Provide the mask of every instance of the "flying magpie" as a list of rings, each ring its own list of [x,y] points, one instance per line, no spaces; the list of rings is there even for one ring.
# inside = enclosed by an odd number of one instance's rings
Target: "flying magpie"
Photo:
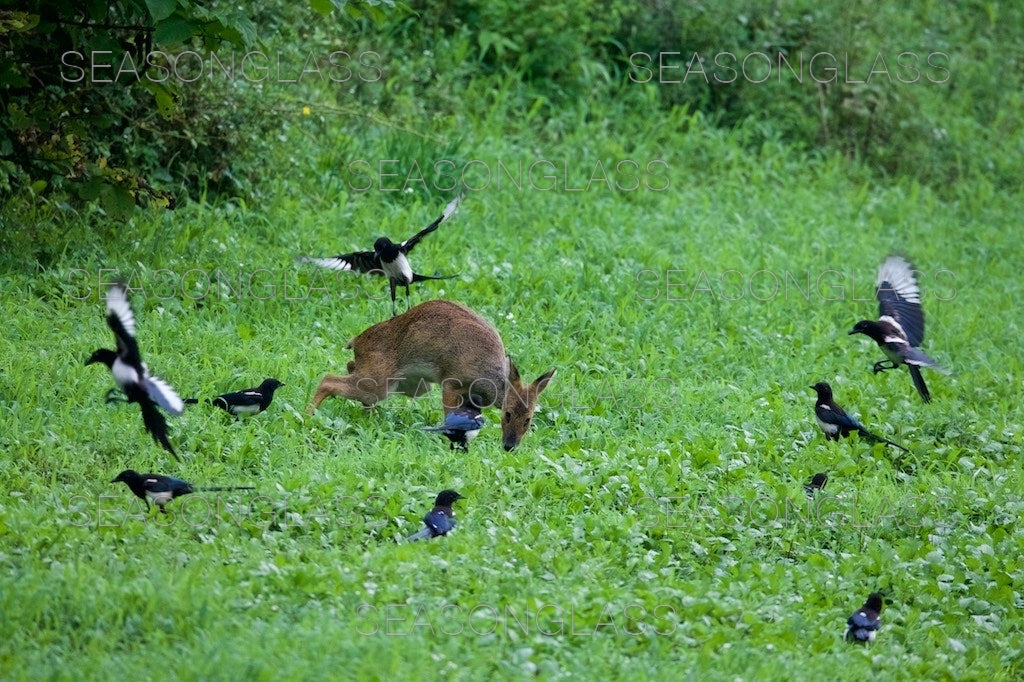
[[[421,427],[423,431],[437,432],[450,440],[450,447],[453,451],[457,447],[462,450],[468,452],[469,448],[469,442],[477,436],[485,422],[480,410],[476,405],[471,402],[465,406],[456,409],[445,416],[444,422],[441,426]]]
[[[353,270],[364,273],[386,276],[389,280],[393,316],[395,312],[396,288],[404,285],[408,302],[410,284],[420,281],[429,280],[448,279],[455,276],[427,276],[412,272],[407,256],[424,237],[434,231],[452,216],[458,208],[463,198],[461,194],[447,204],[442,214],[434,221],[406,241],[396,244],[386,237],[380,237],[375,241],[373,251],[358,251],[327,258],[318,258],[304,257],[301,261],[313,263],[321,267],[341,271]]]
[[[452,506],[455,501],[464,498],[458,492],[451,490],[444,490],[437,495],[434,508],[423,517],[424,528],[408,538],[408,542],[445,535],[455,527],[456,521]]]
[[[85,364],[104,363],[111,371],[115,382],[126,398],[123,402],[136,403],[140,406],[145,427],[156,442],[173,455],[178,458],[167,437],[167,424],[157,405],[173,415],[180,415],[185,407],[183,401],[167,383],[150,373],[141,357],[135,337],[135,322],[124,285],[115,283],[106,293],[107,322],[116,339],[117,350],[99,349],[93,352]],[[118,400],[113,394],[117,389],[107,391],[107,403]]]
[[[876,362],[873,367],[874,373],[890,369],[896,369],[902,364],[907,366],[915,387],[925,403],[932,401],[920,370],[922,366],[945,372],[943,368],[918,348],[923,341],[925,320],[920,300],[920,291],[914,276],[913,267],[900,256],[889,256],[880,268],[877,279],[876,298],[879,302],[879,321],[864,320],[858,321],[848,335],[865,334],[876,342],[889,360]]]
[[[165,505],[175,498],[196,492],[213,492],[237,490],[254,490],[250,486],[208,487],[198,488],[187,482],[173,477],[150,473],[140,474],[130,468],[121,472],[111,483],[124,482],[130,489],[135,496],[145,501],[147,506],[147,512],[150,508],[150,501],[157,505],[162,513],[166,513]]]
[[[865,644],[874,641],[881,624],[880,614],[883,606],[883,596],[877,592],[870,595],[864,605],[850,616],[847,621],[847,630],[844,638],[848,641]]]
[[[832,390],[829,384],[825,382],[819,382],[811,387],[817,394],[815,413],[818,424],[824,433],[827,440],[837,440],[841,437],[846,437],[853,431],[859,432],[862,436],[878,442],[883,442],[894,446],[904,451],[909,452],[906,448],[892,441],[879,436],[868,431],[858,420],[847,414],[844,409],[834,402]]]
[[[251,415],[264,411],[271,404],[276,389],[285,385],[278,380],[273,378],[267,378],[257,387],[224,394],[207,401],[236,417],[246,414]],[[188,398],[183,401],[187,404],[198,404],[198,398]]]
[[[813,498],[817,492],[823,490],[827,484],[828,478],[827,474],[823,473],[817,473],[812,477],[811,481],[803,486],[806,494],[809,498]]]

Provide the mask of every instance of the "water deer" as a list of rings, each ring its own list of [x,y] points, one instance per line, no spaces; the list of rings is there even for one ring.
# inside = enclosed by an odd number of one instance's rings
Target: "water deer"
[[[502,412],[501,423],[504,449],[508,452],[518,446],[530,425],[539,394],[547,387],[556,370],[552,369],[528,385],[523,385],[517,367],[507,355],[498,332],[467,306],[444,300],[431,300],[418,305],[399,315],[368,328],[346,345],[354,351],[354,359],[348,363],[346,376],[326,374],[315,391],[307,413],[312,414],[326,397],[339,396],[357,400],[368,408],[396,393],[414,397],[425,394],[436,383],[442,386],[442,405],[446,415],[471,401],[478,407],[498,406]]]

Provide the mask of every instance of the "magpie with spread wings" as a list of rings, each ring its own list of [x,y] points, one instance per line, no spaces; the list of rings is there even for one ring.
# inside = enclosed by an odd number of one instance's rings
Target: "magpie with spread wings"
[[[455,276],[428,276],[413,272],[407,256],[425,236],[433,232],[453,215],[461,203],[463,196],[459,195],[448,203],[440,216],[427,226],[405,241],[397,244],[386,237],[381,237],[376,240],[372,251],[359,251],[326,258],[303,257],[301,261],[312,263],[324,268],[340,271],[353,271],[370,274],[386,276],[389,281],[393,316],[395,312],[396,290],[398,286],[404,286],[408,303],[410,284],[421,281],[447,279]]]
[[[136,403],[140,406],[145,427],[155,441],[174,456],[179,458],[168,440],[168,426],[157,405],[173,415],[181,415],[185,404],[169,384],[150,373],[146,364],[142,361],[135,335],[135,322],[125,286],[121,284],[115,284],[108,289],[106,296],[107,323],[116,338],[117,350],[99,349],[93,352],[86,364],[103,363],[110,369],[117,387],[124,395],[123,402]],[[107,402],[119,401],[113,394],[118,389],[111,389],[107,394]]]
[[[925,321],[920,299],[920,290],[916,281],[913,267],[901,256],[889,256],[880,268],[877,279],[876,298],[879,302],[879,321],[860,320],[848,334],[864,334],[876,342],[889,361],[877,361],[872,369],[874,373],[906,365],[916,388],[924,402],[931,402],[931,397],[919,368],[926,367],[944,372],[943,368],[919,348],[924,338]]]

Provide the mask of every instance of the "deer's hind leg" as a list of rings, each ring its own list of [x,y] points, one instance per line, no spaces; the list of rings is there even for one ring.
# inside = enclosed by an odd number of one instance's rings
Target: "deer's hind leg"
[[[383,391],[387,389],[371,378],[352,375],[342,376],[326,374],[323,378],[315,391],[311,402],[307,410],[307,414],[312,415],[322,402],[329,397],[344,397],[361,402],[366,407],[371,407],[384,398]]]

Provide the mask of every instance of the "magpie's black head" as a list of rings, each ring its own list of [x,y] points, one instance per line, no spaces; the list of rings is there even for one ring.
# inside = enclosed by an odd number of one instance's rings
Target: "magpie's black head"
[[[449,507],[456,501],[464,498],[459,493],[453,490],[447,489],[438,494],[435,501],[435,506],[444,506]]]
[[[827,483],[828,479],[827,474],[823,473],[818,473],[813,476],[809,485],[813,488],[820,489],[824,489]]]
[[[128,483],[140,477],[136,470],[128,469],[123,471],[115,478],[110,483],[123,482]]]
[[[826,400],[831,400],[833,394],[830,385],[826,382],[819,382],[809,388],[816,391],[819,399]]]
[[[374,243],[374,256],[377,258],[383,258],[386,260],[392,260],[398,247],[387,237],[379,237]]]
[[[879,325],[876,321],[868,320],[861,320],[855,324],[852,330],[848,332],[848,335],[863,334],[877,340],[880,333]]]
[[[866,607],[873,610],[877,613],[881,613],[883,606],[883,594],[876,592],[871,594],[870,594],[865,604]]]
[[[261,392],[266,392],[271,393],[278,388],[284,386],[284,384],[278,380],[274,378],[267,378],[261,383],[260,388]]]
[[[115,351],[108,349],[98,349],[92,353],[88,360],[84,363],[87,365],[93,364],[99,362],[105,364],[108,368],[112,366],[117,356]]]

